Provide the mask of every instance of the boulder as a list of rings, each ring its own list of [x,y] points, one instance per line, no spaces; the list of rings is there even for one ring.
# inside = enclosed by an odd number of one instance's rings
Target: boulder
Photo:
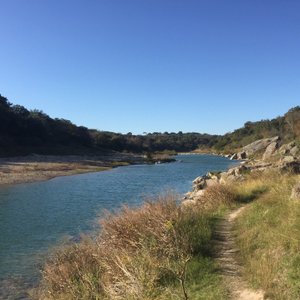
[[[197,184],[201,182],[203,179],[203,178],[204,177],[200,176],[198,177],[193,180],[193,184]]]
[[[244,165],[240,165],[235,168],[236,171],[234,172],[239,174],[238,175],[240,175],[240,173],[247,171],[249,169],[246,165],[242,164]]]
[[[225,175],[234,175],[235,173],[235,168],[230,168],[226,173],[225,171]]]
[[[239,152],[237,155],[237,159],[239,160],[242,160],[247,158],[247,153],[245,151],[241,151],[243,152]]]
[[[209,172],[206,174],[206,178],[209,179],[211,179],[218,180],[218,176],[216,174]]]
[[[291,150],[290,148],[290,154],[294,156],[297,156],[299,154],[299,150],[298,146],[294,146]]]
[[[210,179],[206,180],[206,186],[208,187],[213,186],[219,183],[219,180],[217,179]]]
[[[244,179],[244,178],[240,173],[239,167],[229,169],[227,172],[223,172],[220,174],[220,178],[218,182],[221,184],[226,184],[227,182],[240,181]]]
[[[275,166],[271,163],[256,163],[248,167],[248,170],[250,170],[250,172],[262,171],[266,171],[265,170],[273,168]]]
[[[289,151],[294,147],[296,146],[295,142],[290,142],[290,143],[282,145],[279,149],[279,153],[283,155],[285,155],[291,152]]]
[[[291,195],[291,199],[300,201],[300,182],[299,182],[293,187]]]
[[[279,145],[278,146],[278,142],[273,142],[269,144],[266,149],[263,155],[263,160],[269,159],[276,151],[277,150]]]
[[[196,178],[193,182],[193,191],[195,191],[203,189],[206,187],[206,176],[200,176]]]
[[[244,147],[243,146],[243,151],[245,151],[248,157],[258,152],[261,152],[266,150],[266,149],[270,144],[275,142],[279,142],[280,138],[277,136],[275,137],[258,140]]]
[[[192,195],[194,199],[197,198],[195,199],[202,197],[205,192],[205,190],[200,190],[194,193],[192,194],[194,195]]]
[[[185,200],[191,198],[193,193],[191,192],[187,192],[184,196],[183,200],[184,199]]]
[[[238,157],[237,153],[234,153],[230,158],[230,160],[236,160]]]
[[[297,160],[293,157],[295,156],[288,155],[290,156],[286,156],[281,159],[281,163],[283,164],[295,162]]]
[[[285,156],[280,162],[278,166],[279,171],[287,172],[291,172],[297,174],[299,174],[300,172],[300,161],[295,158],[292,156]]]

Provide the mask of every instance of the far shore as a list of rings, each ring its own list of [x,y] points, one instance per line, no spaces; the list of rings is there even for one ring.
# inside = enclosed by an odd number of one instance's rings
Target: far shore
[[[109,154],[94,156],[82,156],[72,155],[68,156],[40,155],[33,155],[16,157],[0,158],[0,186],[10,185],[48,180],[57,177],[93,172],[105,171],[115,167],[133,164],[139,164],[146,163],[142,155],[125,154],[113,152]]]

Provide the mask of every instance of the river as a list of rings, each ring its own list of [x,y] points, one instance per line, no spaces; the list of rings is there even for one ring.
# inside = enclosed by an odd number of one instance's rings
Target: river
[[[135,165],[117,168],[107,171],[56,178],[48,181],[4,187],[0,188],[0,300],[10,296],[10,299],[17,299],[13,294],[19,293],[20,285],[37,281],[39,277],[39,271],[51,247],[59,244],[66,240],[75,239],[83,232],[94,232],[97,228],[97,220],[104,209],[115,210],[125,203],[131,206],[140,205],[146,198],[169,191],[173,191],[179,194],[187,193],[192,188],[192,179],[213,170],[217,171],[226,170],[235,163],[226,158],[209,155],[177,155],[175,163],[148,165]],[[21,293],[18,299],[23,299]]]

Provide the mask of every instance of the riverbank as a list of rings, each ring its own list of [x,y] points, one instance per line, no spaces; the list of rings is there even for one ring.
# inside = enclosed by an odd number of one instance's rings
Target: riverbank
[[[150,165],[146,164],[117,169],[107,172],[99,172],[81,176],[74,176],[33,184],[14,186],[8,189],[1,189],[2,212],[5,213],[5,218],[1,218],[0,225],[2,232],[0,241],[3,261],[1,265],[0,276],[2,270],[2,278],[9,278],[24,274],[21,279],[26,283],[38,272],[36,264],[42,265],[45,260],[32,256],[42,249],[47,249],[49,237],[56,241],[60,241],[62,233],[68,237],[79,236],[79,232],[94,231],[94,221],[103,208],[113,210],[126,202],[131,207],[140,206],[147,196],[152,197],[164,191],[171,190],[177,192],[181,195],[189,189],[191,180],[201,174],[205,174],[217,164],[219,169],[225,170],[234,163],[214,156],[192,156],[179,157],[180,162],[169,164]],[[10,279],[3,288],[7,290],[3,295],[11,295],[16,288],[10,286]],[[19,260],[19,252],[26,253],[26,259]],[[12,282],[13,286],[20,284]],[[3,297],[0,290],[0,298]],[[50,247],[54,245],[52,241]]]
[[[98,156],[60,156],[38,155],[33,155],[21,157],[0,158],[0,186],[34,182],[48,180],[57,177],[93,172],[105,171],[115,167],[128,165],[131,164],[141,164],[146,162],[142,155],[138,155],[119,153],[112,153]]]
[[[169,195],[135,209],[125,208],[118,214],[111,214],[101,220],[102,230],[94,241],[87,237],[80,242],[61,249],[48,261],[43,271],[43,278],[39,288],[33,291],[34,299],[147,299],[251,299],[260,300],[266,297],[272,299],[298,299],[300,276],[298,271],[299,261],[299,235],[300,195],[299,176],[296,168],[287,168],[281,163],[258,161],[248,161],[225,172],[219,173],[211,173],[195,179],[192,195],[181,204],[176,201],[176,196]],[[137,255],[141,260],[136,261]]]

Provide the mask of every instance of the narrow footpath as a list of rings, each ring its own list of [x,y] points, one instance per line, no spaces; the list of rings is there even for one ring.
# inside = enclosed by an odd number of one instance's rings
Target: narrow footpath
[[[218,264],[219,270],[224,279],[224,281],[229,290],[230,294],[230,298],[234,300],[264,300],[264,295],[263,291],[259,290],[256,291],[248,288],[246,283],[243,280],[241,276],[241,271],[242,267],[238,264],[235,257],[238,250],[236,248],[234,236],[233,227],[234,222],[237,217],[243,210],[246,207],[244,206],[231,212],[221,219],[217,225],[214,232],[214,255],[216,260]]]

